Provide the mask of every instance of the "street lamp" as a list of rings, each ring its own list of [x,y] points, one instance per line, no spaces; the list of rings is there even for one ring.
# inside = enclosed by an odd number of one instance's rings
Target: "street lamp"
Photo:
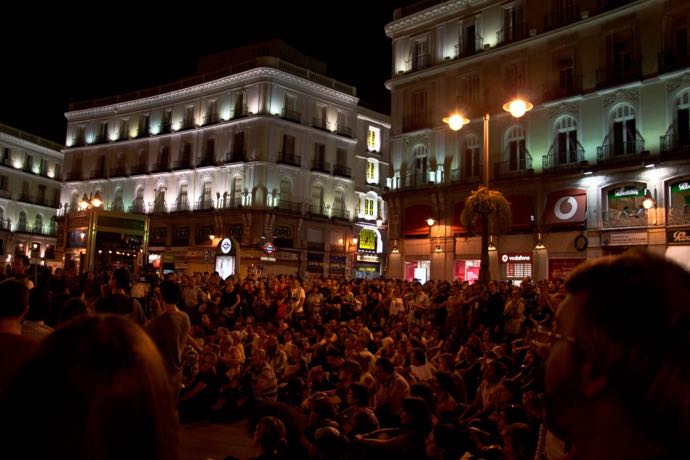
[[[489,214],[482,214],[482,231],[480,280],[483,282],[488,282],[490,277],[489,272]],[[483,184],[486,192],[489,192],[489,125],[490,115],[488,112],[483,115]],[[518,98],[502,105],[503,109],[511,114],[514,118],[519,118],[533,108],[533,104],[523,99]],[[457,112],[443,118],[443,121],[448,124],[452,130],[457,131],[470,121],[465,116]]]

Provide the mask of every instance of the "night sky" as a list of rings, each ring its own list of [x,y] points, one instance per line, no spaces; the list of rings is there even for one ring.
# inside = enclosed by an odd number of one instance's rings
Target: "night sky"
[[[53,7],[44,8],[30,2],[13,9],[13,17],[4,17],[2,65],[0,84],[0,122],[63,144],[66,125],[64,115],[70,102],[101,98],[167,83],[195,74],[197,59],[201,56],[271,38],[280,38],[303,52],[328,64],[329,76],[356,87],[361,100],[388,114],[391,97],[383,84],[390,76],[391,54],[390,41],[384,33],[384,26],[391,21],[394,7],[415,2],[400,0],[355,0],[347,2],[282,2],[278,3],[254,1],[251,6],[237,7],[235,2],[225,2],[223,7],[209,6],[204,2],[188,2],[185,8],[178,9],[162,6],[158,11],[142,2],[126,2],[92,5],[93,12]]]

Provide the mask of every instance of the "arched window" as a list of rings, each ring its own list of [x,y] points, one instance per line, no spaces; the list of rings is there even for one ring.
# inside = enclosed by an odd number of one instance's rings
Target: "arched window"
[[[336,218],[347,218],[350,217],[346,215],[344,199],[344,191],[338,187],[334,192],[333,210],[332,215]]]
[[[609,133],[609,155],[618,156],[633,154],[642,148],[638,149],[636,121],[634,108],[630,104],[624,103],[616,106],[611,112],[611,129]],[[610,158],[603,158],[605,160]]]
[[[198,209],[209,209],[213,207],[212,194],[212,182],[209,178],[203,182],[201,196],[200,196]]]
[[[118,212],[124,212],[123,196],[123,192],[122,188],[118,188],[115,193],[114,199],[113,201],[112,210]]]
[[[319,183],[313,183],[311,189],[311,205],[310,210],[312,214],[317,215],[324,215],[324,190],[323,186]]]
[[[291,190],[291,182],[287,179],[282,179],[280,185],[280,191],[279,200],[280,204],[287,206],[291,201],[292,197]]]
[[[153,213],[163,213],[167,212],[167,204],[165,199],[165,195],[167,191],[167,186],[163,184],[159,184],[156,190],[154,201],[154,206]]]
[[[474,134],[469,134],[464,139],[462,145],[462,154],[463,164],[461,168],[463,177],[477,177],[481,176],[480,145],[478,137]]]
[[[135,191],[135,197],[133,201],[132,207],[132,211],[136,213],[145,213],[144,196],[144,190],[143,186],[138,186]]]
[[[690,89],[687,89],[678,94],[675,100],[674,121],[676,132],[677,146],[684,146],[690,144]]]
[[[572,116],[564,115],[557,120],[555,124],[554,140],[552,147],[555,157],[556,165],[561,165],[575,163],[584,160],[584,158],[578,158],[577,122]]]
[[[412,157],[413,161],[411,181],[412,185],[424,184],[427,182],[428,174],[427,149],[425,145],[417,145],[412,150]]]
[[[188,195],[188,184],[184,182],[180,184],[180,188],[178,196],[176,200],[176,211],[187,211],[190,209]]]
[[[42,217],[40,214],[36,214],[34,221],[33,227],[32,229],[33,233],[42,234],[43,232],[43,224]]]
[[[18,226],[17,231],[22,232],[28,232],[27,216],[25,212],[21,211],[19,215]]]
[[[232,179],[231,203],[233,207],[237,207],[243,204],[242,201],[243,185],[243,181],[241,176],[237,176]]]
[[[505,140],[506,146],[506,154],[508,161],[508,165],[509,171],[519,171],[527,169],[527,158],[528,156],[525,141],[525,132],[523,128],[519,126],[513,126],[507,131]]]
[[[79,200],[80,199],[79,194],[77,191],[73,191],[71,196],[70,205],[70,212],[75,212],[79,210],[78,206]]]

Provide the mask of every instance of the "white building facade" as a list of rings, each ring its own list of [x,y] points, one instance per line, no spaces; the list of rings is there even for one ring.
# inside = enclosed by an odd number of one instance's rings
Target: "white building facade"
[[[242,248],[241,275],[261,273],[351,277],[355,272],[358,247],[352,244],[362,228],[374,228],[377,216],[383,214],[382,185],[387,176],[389,117],[359,106],[355,88],[332,79],[310,69],[293,63],[303,60],[301,53],[273,42],[257,57],[256,47],[232,51],[232,64],[208,70],[212,57],[199,66],[209,72],[154,90],[73,107],[66,115],[68,122],[65,156],[66,181],[62,193],[62,215],[76,209],[81,196],[102,195],[105,209],[150,215],[149,252],[173,254],[177,270],[208,271],[209,235],[234,238]],[[384,236],[377,230],[376,251],[383,253]],[[261,248],[270,241],[278,250],[269,255]],[[274,58],[280,48],[283,59]]]
[[[63,159],[62,146],[14,128],[0,124],[0,251],[6,263],[10,262],[13,255],[23,254],[31,258],[33,263],[55,264],[55,248],[57,227],[55,220],[56,210],[60,205],[61,181]]]
[[[467,0],[417,4],[397,11],[385,30],[393,44],[393,76],[387,83],[392,95],[391,174],[386,180],[389,215],[390,277],[474,280],[478,273],[480,242],[475,229],[463,228],[459,220],[466,196],[481,183],[482,169],[489,166],[491,188],[499,189],[511,203],[514,223],[509,233],[492,237],[491,270],[493,279],[560,278],[584,259],[639,247],[674,259],[688,267],[690,256],[690,104],[690,3],[682,1],[642,0],[513,1]],[[504,103],[518,96],[531,100],[535,108],[518,120],[501,110]],[[471,121],[458,132],[451,131],[441,120],[454,110],[461,110]],[[483,162],[483,113],[489,113],[489,165]],[[428,216],[437,220],[430,229],[424,221]]]

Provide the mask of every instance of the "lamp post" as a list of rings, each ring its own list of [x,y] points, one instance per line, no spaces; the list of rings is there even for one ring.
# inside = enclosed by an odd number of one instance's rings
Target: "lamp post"
[[[488,282],[490,278],[488,249],[489,250],[489,213],[480,213],[482,222],[482,237],[481,252],[480,281],[484,282]],[[483,185],[488,192],[489,186],[489,129],[490,115],[488,112],[483,115]],[[525,113],[533,108],[533,104],[523,99],[517,98],[504,104],[502,108],[516,118],[522,117]],[[464,125],[469,123],[470,120],[457,111],[443,118],[443,122],[448,124],[453,131],[459,131]]]

